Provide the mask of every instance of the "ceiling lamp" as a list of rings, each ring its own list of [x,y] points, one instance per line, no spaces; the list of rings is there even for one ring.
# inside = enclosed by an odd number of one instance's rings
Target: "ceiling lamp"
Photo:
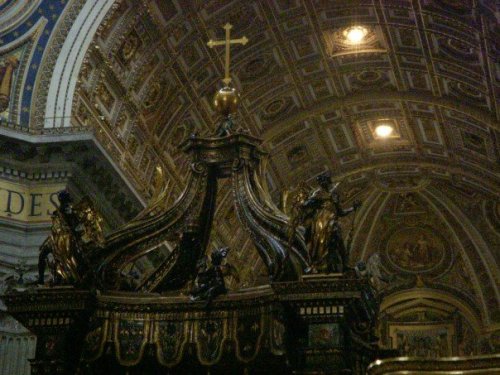
[[[393,126],[389,124],[385,123],[384,123],[376,126],[375,130],[375,134],[380,138],[387,138],[391,136],[394,130]]]
[[[351,44],[360,44],[363,40],[366,35],[367,35],[368,31],[366,28],[359,26],[354,26],[349,28],[344,31],[344,35],[346,39],[347,42]]]

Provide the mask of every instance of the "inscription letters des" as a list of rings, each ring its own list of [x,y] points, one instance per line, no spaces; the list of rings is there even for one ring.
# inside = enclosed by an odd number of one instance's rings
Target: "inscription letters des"
[[[62,190],[62,187],[42,187],[39,189],[31,189],[20,186],[9,184],[9,186],[0,186],[0,217],[24,221],[46,221],[50,220],[51,215],[57,206],[57,195],[58,191]]]

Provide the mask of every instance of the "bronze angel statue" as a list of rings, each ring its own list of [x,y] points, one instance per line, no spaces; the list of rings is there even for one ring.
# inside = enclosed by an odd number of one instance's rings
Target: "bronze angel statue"
[[[227,293],[225,278],[227,276],[233,276],[239,283],[239,276],[238,272],[234,266],[227,262],[227,256],[229,252],[229,247],[223,247],[212,250],[209,266],[207,257],[202,257],[198,263],[198,270],[195,282],[195,286],[191,291],[191,301],[197,301],[201,300],[206,301],[207,306],[218,296]]]
[[[344,209],[341,204],[338,189],[339,183],[333,183],[331,176],[328,172],[318,176],[316,180],[319,186],[307,192],[305,185],[300,186],[293,196],[287,213],[290,217],[290,233],[289,238],[291,238],[296,230],[302,230],[309,252],[311,271],[316,272],[342,272],[346,270],[348,265],[348,250],[344,242],[339,218],[346,216],[355,211],[361,206],[360,202],[355,201],[352,207]]]
[[[289,243],[293,243],[293,235],[299,226],[307,227],[310,222],[310,217],[306,217],[306,212],[303,208],[303,205],[307,198],[310,188],[303,182],[298,185],[296,189],[290,190],[285,190],[281,198],[281,208],[284,213],[290,217],[290,225],[288,233],[288,239]]]
[[[53,284],[59,284],[82,285],[88,282],[89,276],[92,271],[89,263],[94,251],[104,247],[105,240],[102,227],[103,223],[102,217],[98,214],[89,198],[85,197],[75,206],[70,195],[67,191],[58,192],[59,207],[52,213],[52,227],[50,236],[46,239],[40,248],[39,261],[38,267],[39,271],[38,283],[43,285],[45,270],[48,265],[53,277]],[[49,259],[50,253],[53,259]]]

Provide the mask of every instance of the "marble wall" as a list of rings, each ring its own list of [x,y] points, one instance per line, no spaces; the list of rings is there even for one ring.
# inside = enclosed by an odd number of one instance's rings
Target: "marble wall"
[[[14,183],[14,179],[6,180],[0,179],[0,232],[0,296],[9,288],[22,288],[24,284],[31,283],[36,280],[39,248],[50,232],[50,212],[54,209],[46,202],[42,203],[42,199],[49,200],[50,194],[46,197],[35,192],[35,203],[29,201],[33,194],[32,189],[40,188],[44,189],[46,184],[35,184],[31,181],[19,179]],[[36,339],[27,329],[5,312],[5,307],[0,298],[0,375],[21,375],[30,373],[29,359],[34,358]],[[59,184],[53,188],[60,189],[65,186]],[[35,212],[30,212],[34,208]]]
[[[36,276],[36,267],[38,259],[38,248],[45,239],[50,229],[48,224],[38,224],[34,226],[0,220],[0,295],[4,292],[9,285],[14,285],[20,282],[20,273],[23,272],[22,282],[32,282]],[[36,337],[30,333],[18,322],[3,311],[5,307],[0,299],[0,375],[17,375],[30,374],[29,359],[34,358],[36,342]]]
[[[9,316],[0,313],[0,375],[17,375],[30,374],[30,368],[29,359],[34,358],[36,343],[36,337],[32,335],[22,326],[16,321]]]

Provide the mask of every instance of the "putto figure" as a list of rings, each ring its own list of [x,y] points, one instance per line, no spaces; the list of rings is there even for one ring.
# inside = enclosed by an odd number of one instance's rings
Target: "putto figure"
[[[62,191],[58,193],[59,206],[52,215],[52,227],[50,235],[40,248],[39,261],[38,265],[39,271],[38,284],[44,284],[45,267],[48,265],[53,277],[53,285],[65,284],[81,286],[87,282],[91,269],[89,260],[93,251],[104,246],[105,241],[102,226],[102,217],[96,212],[91,201],[87,198],[82,199],[77,205],[73,206],[73,201],[68,191]],[[53,256],[49,261],[49,254]]]
[[[236,269],[230,264],[225,261],[229,251],[229,247],[224,247],[213,250],[210,258],[211,264],[209,267],[207,257],[203,257],[198,263],[198,270],[195,285],[191,292],[191,301],[197,301],[201,300],[207,302],[208,306],[214,298],[222,294],[226,294],[227,290],[224,278],[227,276],[233,276],[238,280],[238,275]]]
[[[343,239],[341,226],[338,218],[346,216],[358,209],[362,204],[358,201],[354,202],[353,206],[346,209],[342,208],[339,195],[337,190],[339,183],[333,183],[329,172],[320,175],[316,179],[319,187],[311,191],[306,198],[295,204],[295,214],[291,219],[292,227],[301,226],[305,229],[305,240],[308,246],[312,268],[312,272],[344,272],[347,268],[349,255]]]

